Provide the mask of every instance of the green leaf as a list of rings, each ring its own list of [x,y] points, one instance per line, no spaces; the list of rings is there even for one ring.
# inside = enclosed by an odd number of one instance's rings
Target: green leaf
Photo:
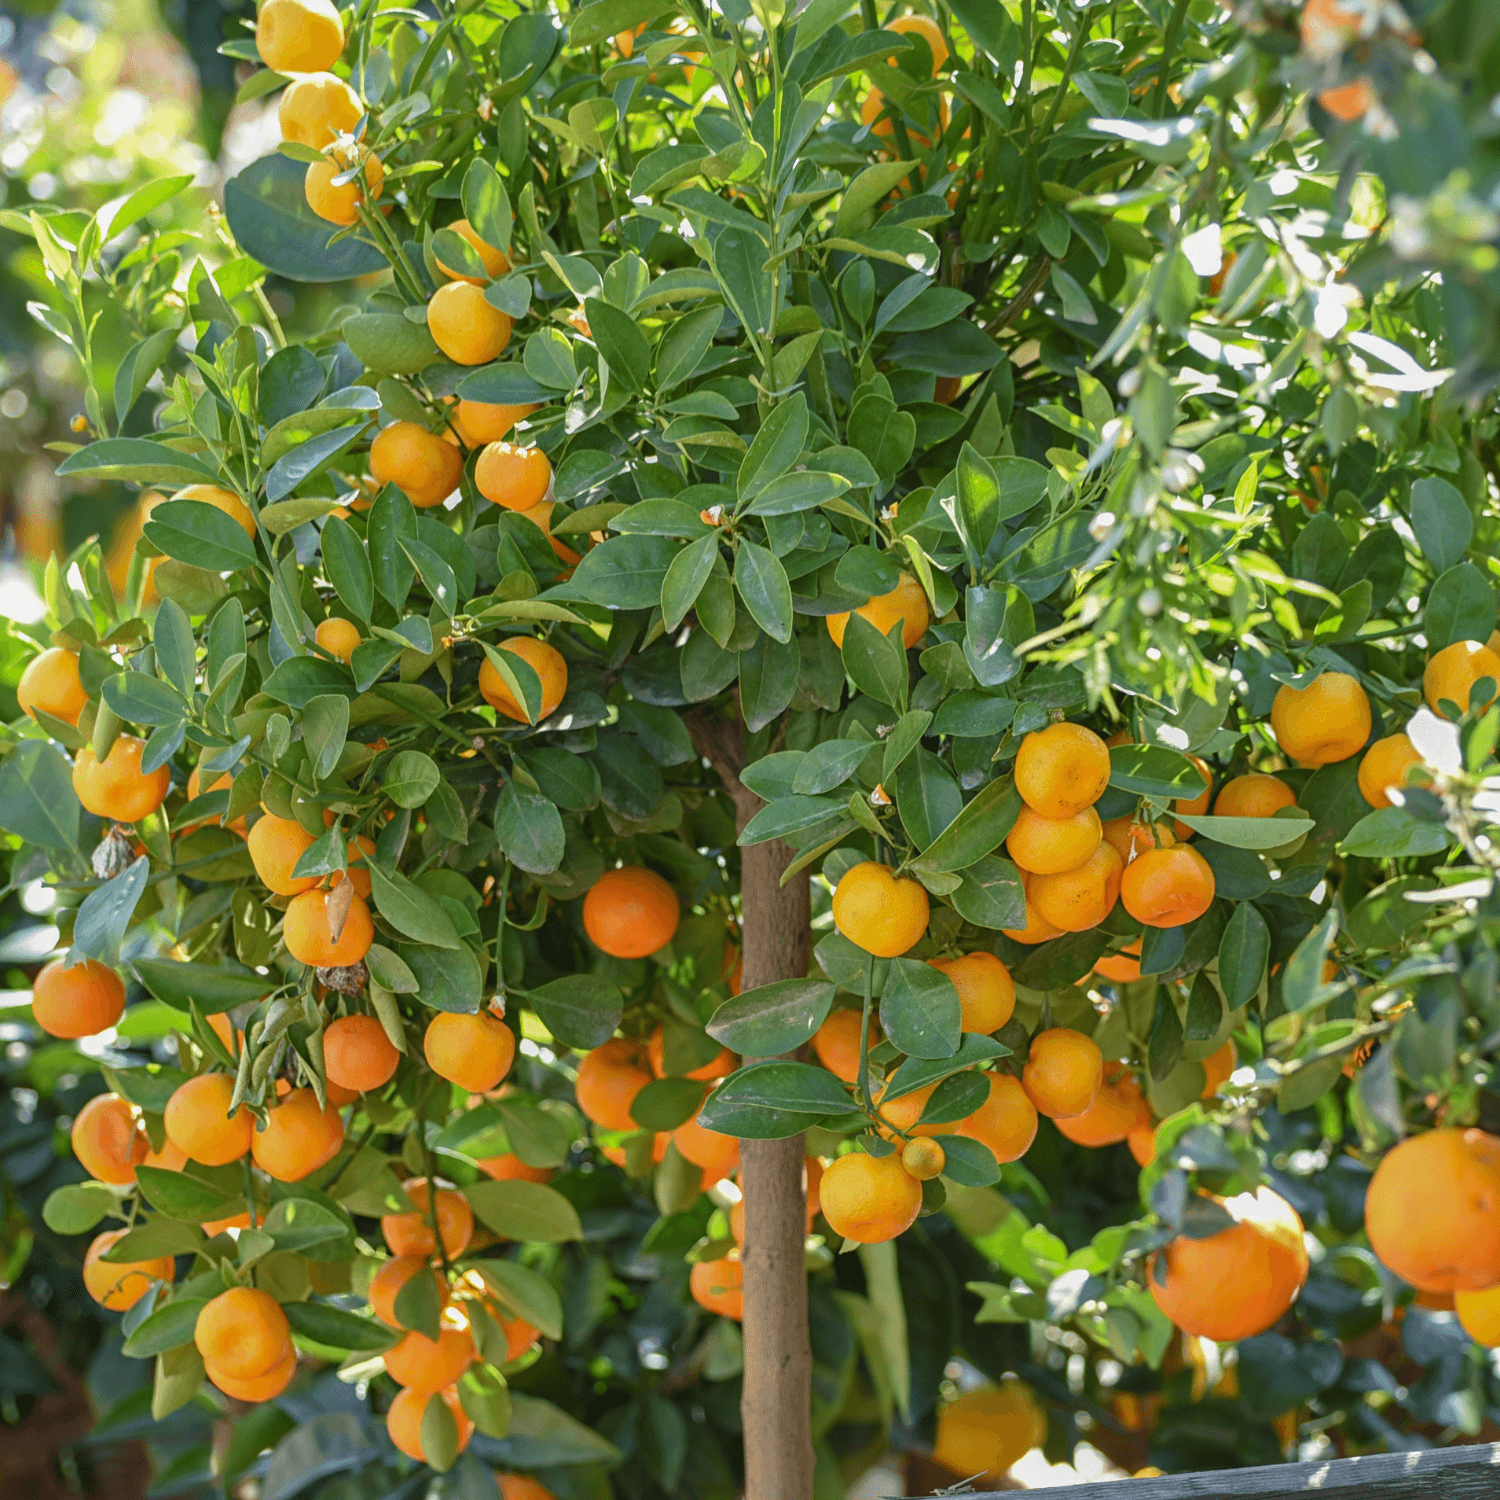
[[[736,488],[741,501],[752,500],[774,481],[791,469],[803,452],[809,428],[809,418],[805,395],[799,390],[787,401],[777,404],[761,426],[739,467]]]
[[[861,615],[852,612],[846,620],[842,650],[845,671],[858,689],[884,704],[902,710],[906,703],[908,668],[905,651],[900,643],[901,624],[892,627],[894,639],[885,635]]]
[[[276,1243],[278,1250],[289,1252],[320,1263],[331,1263],[350,1258],[354,1253],[354,1221],[329,1200],[318,1196],[284,1198],[272,1205],[261,1227]]]
[[[42,739],[23,739],[0,764],[0,827],[39,848],[77,850],[82,810],[73,789],[69,764],[54,746]]]
[[[1337,847],[1342,855],[1382,859],[1392,859],[1436,854],[1448,847],[1451,838],[1443,824],[1418,820],[1406,808],[1392,806],[1371,812],[1359,820]]]
[[[631,30],[677,8],[673,0],[596,0],[596,2],[574,11],[568,26],[569,39],[574,46],[583,48],[611,38],[623,30]]]
[[[489,1288],[512,1312],[533,1326],[545,1337],[555,1339],[563,1337],[563,1309],[559,1294],[550,1281],[537,1271],[513,1259],[486,1259],[475,1262],[475,1267]]]
[[[880,997],[880,1021],[882,1029],[893,1045],[908,1056],[929,1059],[950,1058],[959,1048],[961,1011],[958,993],[948,975],[920,960],[893,958]]]
[[[1457,565],[1470,545],[1473,534],[1473,518],[1461,492],[1446,480],[1435,477],[1425,477],[1412,483],[1410,497],[1410,520],[1422,553],[1440,575]]]
[[[1000,1164],[987,1146],[976,1140],[954,1135],[940,1135],[935,1138],[944,1151],[945,1161],[942,1176],[961,1186],[973,1188],[987,1187],[999,1181],[1001,1175]]]
[[[844,191],[834,226],[834,233],[842,236],[854,229],[863,216],[878,205],[891,191],[911,175],[912,163],[907,161],[877,162],[864,169],[851,179]]]
[[[600,354],[607,364],[613,381],[633,393],[643,392],[649,386],[651,370],[650,347],[639,325],[626,313],[598,297],[589,299],[586,305],[590,330]]]
[[[86,896],[76,915],[70,959],[93,958],[111,966],[118,964],[119,948],[149,877],[150,859],[143,854],[125,869]]]
[[[1007,860],[991,856],[985,856],[963,869],[961,886],[950,897],[956,910],[968,921],[991,930],[1018,930],[1026,923],[1024,891],[1018,870]]]
[[[1204,815],[1188,815],[1179,811],[1173,814],[1175,818],[1206,837],[1231,847],[1255,850],[1269,850],[1282,846],[1312,831],[1314,824],[1309,817],[1269,818],[1231,817]]]
[[[561,816],[553,803],[540,793],[529,791],[510,779],[501,791],[494,819],[494,829],[498,845],[516,866],[530,874],[547,874],[559,868],[565,852],[566,833]]]
[[[398,1336],[398,1332],[373,1319],[324,1302],[288,1302],[283,1308],[294,1335],[326,1349],[352,1351],[375,1352],[390,1348]]]
[[[120,363],[115,376],[113,387],[116,421],[121,424],[154,375],[171,353],[179,333],[177,327],[165,327],[132,346]]]
[[[800,1133],[820,1118],[845,1114],[851,1107],[850,1097],[837,1079],[823,1069],[799,1062],[765,1061],[743,1067],[717,1087],[700,1112],[700,1122],[707,1128],[748,1139],[776,1139]]]
[[[1204,778],[1195,766],[1182,754],[1164,747],[1130,744],[1112,747],[1109,752],[1111,764],[1110,787],[1140,795],[1174,799],[1193,799],[1205,790]]]
[[[479,1219],[497,1235],[522,1243],[552,1243],[582,1239],[583,1233],[576,1208],[561,1193],[545,1185],[519,1180],[482,1182],[463,1189],[464,1194]]]
[[[176,487],[199,483],[220,484],[219,473],[199,459],[168,447],[164,443],[146,438],[111,438],[90,444],[66,457],[57,467],[58,476]],[[153,521],[164,506],[152,511]],[[177,504],[189,504],[194,502],[171,502]]]
[[[1248,901],[1237,902],[1218,949],[1220,983],[1224,991],[1225,1002],[1232,1011],[1248,1004],[1258,991],[1265,974],[1270,952],[1270,932],[1264,919],[1256,907]]]
[[[456,951],[464,946],[451,919],[438,901],[400,873],[388,873],[372,861],[366,861],[366,868],[371,877],[373,897],[377,912],[400,933],[418,943]]]
[[[155,506],[144,528],[146,540],[168,556],[205,571],[220,573],[260,567],[254,544],[239,523],[214,506],[195,500],[174,500]]]
[[[918,865],[939,872],[955,872],[969,869],[999,846],[1009,832],[1020,812],[1022,801],[1011,777],[1002,777],[988,783],[924,851]]]
[[[189,711],[186,702],[168,683],[141,672],[127,671],[118,673],[106,680],[101,693],[104,701],[124,722],[139,725],[171,725],[181,722]]]
[[[940,1059],[911,1058],[904,1061],[888,1079],[883,1098],[889,1102],[937,1083],[953,1075],[976,1066],[986,1061],[1011,1055],[1011,1049],[987,1036],[975,1033],[965,1033],[957,1050],[950,1056]]]
[[[137,1169],[137,1182],[146,1200],[163,1214],[185,1223],[199,1223],[227,1216],[245,1206],[223,1190],[184,1171],[177,1171],[141,1165]]]
[[[640,1090],[630,1107],[630,1115],[642,1129],[668,1133],[695,1117],[706,1092],[706,1085],[693,1079],[668,1077],[653,1080]]]
[[[733,575],[735,585],[751,616],[772,639],[783,644],[791,640],[793,613],[791,588],[783,565],[770,550],[742,538],[736,553]]]
[[[834,985],[814,979],[798,979],[775,982],[745,991],[720,1005],[707,1025],[708,1034],[727,1048],[748,1058],[766,1058],[792,1051],[808,1042],[826,1018],[836,992]]]
[[[122,1347],[125,1354],[135,1358],[147,1358],[191,1343],[198,1315],[207,1303],[207,1298],[180,1298],[152,1311],[127,1337]]]
[[[656,383],[659,390],[665,393],[688,377],[708,350],[725,316],[723,306],[716,304],[689,312],[670,325],[658,343],[656,358]]]
[[[1000,485],[994,469],[967,440],[961,450],[956,470],[957,514],[962,524],[962,531],[977,559],[984,557],[1000,521]]]
[[[419,751],[405,750],[395,755],[389,763],[381,780],[382,791],[400,807],[415,809],[424,805],[441,780],[441,772],[431,757]]]
[[[597,1046],[612,1036],[623,1015],[623,1002],[619,988],[597,975],[577,974],[554,980],[527,993],[528,1001],[553,1037],[565,1045],[585,1049]]]
[[[324,568],[339,600],[360,620],[367,622],[371,619],[374,603],[374,582],[369,557],[364,544],[347,521],[332,515],[324,525],[321,534]]]
[[[628,535],[612,538],[588,551],[576,568],[570,585],[576,595],[612,610],[653,608],[659,604],[666,573],[680,548],[669,538],[647,535]]]
[[[193,1002],[206,1014],[219,1013],[239,1004],[256,1001],[269,994],[278,981],[270,973],[263,976],[234,964],[203,964],[170,960],[134,958],[130,966],[154,997],[186,1013]]]
[[[664,626],[669,631],[675,631],[694,606],[718,558],[718,539],[714,534],[700,538],[679,552],[668,568],[663,580],[661,602]]]
[[[106,1216],[119,1210],[120,1202],[105,1184],[98,1182],[84,1182],[61,1187],[49,1194],[42,1208],[43,1221],[54,1233],[69,1236],[85,1233],[96,1225]]]
[[[836,739],[823,742],[809,750],[796,771],[792,785],[793,792],[800,795],[817,796],[841,786],[850,779],[873,747],[869,740]]]

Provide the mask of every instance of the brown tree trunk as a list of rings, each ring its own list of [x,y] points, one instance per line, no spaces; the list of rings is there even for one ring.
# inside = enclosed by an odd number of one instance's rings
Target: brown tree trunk
[[[744,1285],[742,1418],[747,1500],[812,1500],[814,1461],[810,1424],[811,1361],[804,1254],[803,1136],[779,1140],[742,1142],[740,1184],[745,1200]],[[782,887],[780,877],[795,854],[779,841],[749,847],[742,852],[743,990],[807,975],[810,959],[809,880],[799,875]],[[688,719],[696,744],[716,768],[735,805],[737,830],[764,804],[738,780],[744,757],[741,726],[701,710]]]

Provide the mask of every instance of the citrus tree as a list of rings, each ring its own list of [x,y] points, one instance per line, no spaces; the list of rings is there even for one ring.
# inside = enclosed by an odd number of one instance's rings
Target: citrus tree
[[[113,1063],[71,1130],[84,1181],[47,1200],[53,1233],[91,1233],[83,1280],[154,1369],[155,1418],[204,1397],[272,1404],[310,1356],[371,1397],[399,1451],[446,1472],[467,1448],[583,1495],[582,1470],[634,1451],[670,1493],[733,1418],[684,1415],[682,1391],[739,1374],[745,1492],[807,1496],[874,1455],[829,1435],[859,1410],[929,1425],[955,1341],[993,1378],[1017,1369],[1068,1413],[1125,1435],[1166,1389],[1177,1332],[1241,1354],[1213,1370],[1218,1442],[1178,1427],[1151,1450],[1177,1468],[1283,1451],[1305,1429],[1358,1447],[1420,1425],[1475,1432],[1491,1399],[1474,1339],[1494,1343],[1496,1144],[1484,1131],[1493,1041],[1487,769],[1497,740],[1492,383],[1469,311],[1380,256],[1403,255],[1400,92],[1460,112],[1458,86],[1385,10],[962,4],[932,15],[602,1],[563,16],[472,5],[415,13],[270,0],[235,55],[265,63],[248,87],[278,96],[283,146],[229,184],[214,251],[166,278],[147,215],[182,185],[145,188],[108,222],[33,212],[28,221],[90,386],[89,429],[59,474],[148,487],[144,534],[120,592],[91,544],[47,570],[48,630],[21,679],[0,794],[20,873],[45,872],[66,950],[35,977],[35,1022],[62,1040],[108,1035],[138,985],[178,1038],[169,1059]],[[602,1324],[611,1253],[646,1205],[632,1248],[674,1266],[664,1286],[725,1320],[680,1351],[681,1309],[661,1321],[630,1399],[590,1409],[591,1366],[523,1394],[538,1337],[579,1351]],[[944,1408],[935,1452],[958,1475],[1000,1471],[1041,1436],[1032,1402],[1007,1381]],[[317,335],[290,342],[259,287],[267,271],[294,282],[362,281]],[[1041,1223],[1089,1150],[1139,1163],[1139,1190]],[[88,351],[101,286],[140,335],[107,392]],[[1404,1313],[1414,1384],[1358,1350],[1410,1297],[1467,1300]],[[291,1420],[266,1404],[237,1433],[231,1479]],[[1486,23],[1460,6],[1436,29],[1457,74]],[[705,1491],[737,1485],[740,1455],[716,1441]],[[938,1303],[975,1329],[916,1330]]]

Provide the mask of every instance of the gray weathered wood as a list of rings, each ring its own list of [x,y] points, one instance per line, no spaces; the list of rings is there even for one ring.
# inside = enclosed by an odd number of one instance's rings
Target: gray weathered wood
[[[1368,1455],[1355,1458],[1193,1473],[1122,1481],[1104,1486],[1093,1484],[1046,1489],[1047,1500],[1194,1500],[1198,1497],[1212,1497],[1216,1500],[1303,1500],[1331,1492],[1368,1491],[1371,1500],[1496,1500],[1500,1495],[1500,1444],[1478,1444],[1420,1451]],[[1014,1491],[975,1493],[964,1500],[1013,1500]]]

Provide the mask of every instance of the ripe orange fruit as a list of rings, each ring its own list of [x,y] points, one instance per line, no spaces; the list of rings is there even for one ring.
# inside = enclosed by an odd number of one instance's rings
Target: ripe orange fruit
[[[603,952],[617,959],[646,958],[662,949],[675,935],[680,918],[680,906],[676,892],[662,876],[647,868],[629,866],[606,871],[585,896],[582,911],[583,926],[590,941]]]
[[[1120,893],[1122,874],[1122,859],[1111,845],[1101,842],[1091,857],[1079,868],[1061,873],[1031,876],[1026,888],[1028,901],[1046,923],[1060,931],[1073,932],[1088,930],[1098,926],[1112,910]]]
[[[1127,1070],[1116,1070],[1112,1078],[1102,1084],[1092,1104],[1080,1115],[1056,1119],[1056,1126],[1065,1137],[1076,1144],[1099,1148],[1125,1140],[1132,1131],[1150,1122],[1150,1113],[1133,1075]]]
[[[486,364],[497,358],[509,343],[513,326],[510,316],[487,301],[481,287],[466,280],[449,281],[438,288],[428,303],[428,330],[442,352],[457,363],[468,366]]]
[[[1000,1480],[1013,1465],[1046,1440],[1047,1422],[1027,1387],[1008,1377],[999,1386],[986,1385],[960,1395],[939,1412],[933,1457],[953,1474]]]
[[[493,1180],[520,1180],[544,1184],[550,1181],[553,1175],[553,1169],[533,1167],[525,1163],[514,1153],[504,1153],[495,1156],[476,1160],[476,1165]]]
[[[324,72],[330,69],[342,53],[344,42],[343,24],[338,11],[330,0],[265,0],[258,17],[255,32],[256,48],[262,62],[269,68],[282,73]]]
[[[1008,853],[1018,868],[1031,874],[1051,874],[1077,869],[1096,851],[1103,836],[1103,828],[1094,807],[1090,806],[1067,818],[1046,818],[1024,805],[1005,840]]]
[[[1263,818],[1273,816],[1279,809],[1296,805],[1296,794],[1288,784],[1275,776],[1258,773],[1252,773],[1233,778],[1223,785],[1214,804],[1213,816]]]
[[[500,1492],[501,1500],[558,1500],[555,1496],[532,1477],[528,1475],[498,1472],[495,1476]],[[622,33],[628,37],[630,33]]]
[[[501,441],[488,444],[477,459],[474,477],[479,492],[494,503],[515,511],[529,511],[548,496],[552,481],[552,465],[546,454],[537,448]]]
[[[431,508],[442,504],[458,486],[463,473],[463,459],[454,447],[415,422],[397,421],[383,428],[372,442],[369,454],[369,469],[372,477],[380,486],[390,482],[403,492],[417,508]]]
[[[430,1257],[437,1254],[438,1240],[434,1233],[429,1210],[429,1180],[424,1178],[411,1178],[402,1184],[416,1211],[382,1216],[381,1227],[386,1244],[394,1257]],[[447,1258],[451,1261],[463,1253],[473,1235],[474,1219],[471,1207],[460,1192],[439,1188],[436,1193],[435,1210],[438,1229]]]
[[[359,208],[378,199],[383,189],[385,173],[381,159],[372,152],[365,154],[360,175],[347,182],[338,183],[333,180],[360,166],[358,148],[347,151],[338,151],[308,165],[304,181],[304,197],[313,213],[327,222],[342,226],[353,225],[359,221]]]
[[[467,1319],[451,1307],[444,1312],[437,1341],[430,1339],[420,1332],[412,1331],[382,1356],[386,1371],[399,1384],[421,1394],[431,1394],[446,1386],[455,1384],[475,1357],[475,1347]]]
[[[474,1423],[464,1410],[459,1400],[456,1387],[449,1387],[432,1396],[404,1387],[393,1400],[387,1413],[386,1422],[388,1434],[396,1447],[409,1457],[419,1462],[426,1461],[421,1439],[421,1431],[423,1416],[429,1402],[439,1398],[448,1409],[456,1426],[459,1452],[467,1448],[474,1431]]]
[[[918,1138],[908,1141],[901,1150],[901,1161],[905,1170],[919,1182],[933,1180],[941,1175],[946,1164],[946,1155],[943,1148],[934,1140]]]
[[[1026,872],[1021,872],[1021,880],[1026,899],[1025,903],[1026,925],[1020,929],[1003,929],[1005,935],[1028,946],[1040,944],[1060,935],[1060,931],[1042,916],[1030,898],[1029,888],[1032,877]]]
[[[203,788],[201,767],[194,767],[189,776],[186,789],[187,797],[191,801],[202,795],[220,791],[230,791],[233,786],[233,777],[227,772],[219,775],[210,786]],[[242,815],[225,825],[242,838],[247,837],[248,830],[246,817]],[[179,830],[184,835],[204,825],[208,820],[183,824]],[[213,819],[217,824],[220,819]]]
[[[875,1104],[884,1123],[878,1127],[878,1134],[900,1146],[898,1132],[907,1135],[932,1136],[953,1131],[950,1123],[917,1123],[938,1085],[931,1084],[887,1101],[885,1096],[889,1088],[889,1084],[880,1086],[875,1095]]]
[[[951,1133],[975,1140],[988,1148],[1001,1164],[1017,1160],[1030,1148],[1038,1128],[1037,1109],[1019,1079],[1012,1075],[993,1072],[988,1073],[989,1098],[981,1106],[954,1126],[942,1127],[940,1133]]]
[[[1069,1028],[1052,1028],[1033,1037],[1022,1076],[1022,1086],[1039,1112],[1055,1119],[1081,1115],[1091,1106],[1103,1081],[1103,1059],[1098,1046],[1090,1037]]]
[[[77,1113],[71,1131],[71,1143],[74,1155],[89,1175],[98,1181],[119,1185],[133,1183],[136,1179],[135,1167],[143,1161],[149,1148],[149,1140],[127,1101],[115,1094],[102,1094],[90,1099]]]
[[[75,726],[89,698],[81,682],[78,655],[62,648],[52,647],[42,652],[29,662],[16,689],[18,704],[24,714],[36,721],[38,710]]]
[[[1356,776],[1360,792],[1371,806],[1377,809],[1393,805],[1388,793],[1389,788],[1405,789],[1408,769],[1423,765],[1423,760],[1407,734],[1402,732],[1374,741],[1362,759]]]
[[[856,1080],[859,1062],[862,1015],[860,1010],[844,1008],[831,1011],[812,1039],[814,1053],[823,1066],[844,1082],[852,1083]],[[878,1044],[880,1037],[878,1025],[872,1018],[870,1044],[872,1048]]]
[[[1213,870],[1202,856],[1191,845],[1177,845],[1171,848],[1147,851],[1126,867],[1120,885],[1120,896],[1128,913],[1146,926],[1166,928],[1183,925],[1203,915],[1212,904],[1216,888]]]
[[[209,505],[222,512],[239,525],[252,540],[256,537],[256,523],[254,515],[242,499],[232,491],[219,486],[208,484],[192,484],[178,490],[170,497],[175,501],[193,501]]]
[[[878,957],[891,958],[905,953],[921,939],[928,925],[929,903],[926,889],[915,880],[896,877],[887,865],[868,860],[848,870],[839,881],[832,900],[833,917],[838,931],[860,948]]]
[[[107,1263],[101,1259],[128,1231],[124,1228],[100,1233],[90,1244],[84,1258],[82,1277],[86,1290],[97,1303],[113,1311],[126,1311],[149,1291],[153,1281],[172,1282],[175,1268],[173,1256],[162,1256],[136,1262]]]
[[[1177,837],[1172,827],[1165,822],[1140,822],[1127,815],[1103,824],[1103,839],[1118,855],[1123,865],[1147,849],[1159,847],[1169,847],[1177,842]]]
[[[220,1219],[203,1221],[202,1227],[206,1235],[212,1237],[230,1228],[249,1228],[249,1216],[247,1211],[242,1211],[236,1214],[232,1214]]]
[[[352,1015],[337,1019],[329,1024],[323,1032],[324,1063],[328,1081],[358,1094],[380,1088],[394,1075],[401,1055],[390,1041],[381,1023],[372,1016]]]
[[[83,806],[96,816],[131,825],[155,812],[166,798],[171,786],[171,771],[165,764],[147,775],[140,769],[146,742],[135,736],[120,734],[102,764],[98,762],[91,744],[76,752],[72,776],[73,788]]]
[[[1361,119],[1375,102],[1377,96],[1369,81],[1364,78],[1357,78],[1345,84],[1318,91],[1317,100],[1332,116],[1346,123]]]
[[[311,967],[342,967],[361,962],[373,944],[374,930],[369,910],[361,896],[354,893],[339,937],[335,940],[332,935],[327,910],[328,892],[319,889],[304,892],[294,897],[287,907],[283,920],[283,942],[294,959]]]
[[[321,876],[294,877],[292,872],[298,860],[315,841],[315,836],[294,819],[287,819],[266,812],[248,829],[247,849],[259,880],[273,893],[290,896],[313,890]]]
[[[553,551],[561,562],[571,567],[581,560],[580,555],[551,533],[550,517],[555,507],[555,502],[543,500],[529,510],[517,512],[522,518],[531,522],[546,536]]]
[[[507,1361],[517,1360],[539,1341],[539,1330],[519,1317],[508,1319],[497,1315],[496,1319],[505,1335],[507,1343]]]
[[[1015,1006],[1015,986],[1008,969],[998,957],[986,951],[978,951],[950,960],[929,960],[931,966],[948,975],[958,993],[961,1007],[961,1029],[965,1032],[990,1034],[1009,1022]]]
[[[1214,1096],[1237,1068],[1237,1055],[1233,1040],[1228,1040],[1217,1051],[1201,1062],[1205,1075],[1205,1084],[1201,1097],[1206,1099]]]
[[[1140,979],[1140,961],[1141,939],[1136,939],[1117,954],[1105,955],[1095,962],[1093,972],[1114,983],[1129,983]]]
[[[205,1362],[233,1379],[246,1380],[265,1374],[285,1358],[292,1346],[290,1327],[284,1310],[267,1292],[239,1285],[223,1292],[205,1304],[198,1315],[194,1330],[194,1341]]]
[[[486,1010],[473,1015],[441,1012],[429,1023],[424,1036],[424,1054],[430,1067],[441,1077],[473,1093],[484,1093],[496,1087],[510,1070],[516,1053],[516,1035],[499,1017]]]
[[[530,636],[511,636],[498,643],[497,650],[517,657],[533,669],[540,681],[542,693],[540,711],[534,720],[512,693],[499,672],[487,657],[481,665],[478,683],[481,695],[498,712],[519,723],[535,723],[550,717],[561,702],[567,690],[568,670],[566,659],[552,645]]]
[[[1460,1324],[1475,1341],[1486,1348],[1500,1347],[1500,1286],[1474,1291],[1460,1291],[1454,1295],[1454,1307]]]
[[[738,1169],[740,1162],[740,1141],[735,1137],[710,1130],[698,1124],[695,1118],[687,1121],[672,1132],[672,1139],[683,1158],[701,1169],[702,1186],[706,1190]]]
[[[874,626],[883,635],[887,635],[899,619],[903,622],[902,638],[905,649],[913,648],[927,631],[930,621],[930,613],[926,593],[914,575],[903,572],[895,589],[887,594],[874,597],[854,611]],[[845,612],[826,616],[826,628],[835,645],[842,649],[849,613]]]
[[[481,259],[489,279],[493,280],[509,272],[511,265],[509,257],[501,250],[483,241],[466,218],[460,218],[445,227],[458,235],[474,249]],[[446,265],[438,257],[437,264],[444,275],[451,280],[464,282],[477,286],[484,285],[479,279],[459,272]]]
[[[394,1256],[382,1264],[371,1279],[368,1291],[368,1300],[372,1310],[380,1321],[394,1328],[402,1326],[395,1314],[395,1303],[401,1291],[412,1278],[423,1271],[431,1276],[435,1285],[440,1307],[447,1303],[449,1295],[448,1285],[436,1269],[429,1267],[425,1256]]]
[[[1363,747],[1371,732],[1372,716],[1368,697],[1357,679],[1345,673],[1324,672],[1303,690],[1281,685],[1272,703],[1271,722],[1278,744],[1286,755],[1305,765],[1322,766],[1347,759]]]
[[[735,1068],[735,1056],[726,1048],[721,1047],[717,1056],[709,1062],[680,1076],[691,1080],[709,1082],[729,1075]],[[658,1079],[669,1076],[666,1069],[664,1028],[660,1025],[651,1033],[647,1043],[647,1058],[653,1074]]]
[[[125,1009],[125,990],[123,982],[114,971],[91,959],[67,969],[64,959],[55,959],[44,967],[33,982],[32,1007],[34,1019],[44,1032],[61,1039],[74,1039],[94,1035],[115,1025]]]
[[[1326,57],[1338,54],[1359,35],[1362,23],[1361,13],[1356,7],[1341,0],[1307,0],[1299,18],[1299,28],[1303,47],[1315,56]]]
[[[1391,1271],[1424,1292],[1478,1291],[1500,1283],[1500,1139],[1477,1129],[1439,1129],[1406,1138],[1386,1155],[1371,1180],[1366,1198],[1365,1225],[1374,1252]]]
[[[1151,1262],[1147,1282],[1154,1302],[1175,1325],[1194,1336],[1228,1343],[1264,1332],[1275,1324],[1292,1305],[1306,1280],[1309,1266],[1300,1217],[1284,1199],[1262,1186],[1254,1194],[1244,1193],[1220,1201],[1235,1221],[1234,1225],[1206,1238],[1176,1237]]]
[[[613,1038],[587,1053],[579,1062],[575,1084],[575,1097],[579,1110],[594,1123],[607,1130],[634,1131],[640,1128],[629,1113],[636,1097],[651,1080],[651,1076],[640,1064],[640,1051],[637,1044],[625,1038]]]
[[[339,136],[353,134],[365,112],[359,98],[348,84],[331,73],[323,71],[296,78],[282,94],[278,109],[278,121],[284,141],[294,141],[319,152],[334,144]]]
[[[242,1379],[232,1376],[217,1366],[205,1363],[205,1373],[217,1388],[226,1395],[245,1402],[262,1402],[274,1399],[286,1389],[295,1375],[296,1365],[296,1349],[290,1346],[281,1359],[268,1370],[257,1376]]]
[[[310,1088],[298,1088],[287,1094],[283,1100],[269,1111],[265,1128],[252,1132],[251,1151],[256,1166],[278,1181],[291,1182],[300,1181],[330,1161],[338,1152],[344,1141],[343,1122],[331,1100],[326,1107],[319,1107],[315,1092]]]
[[[1204,778],[1206,784],[1203,792],[1196,797],[1176,799],[1174,805],[1176,812],[1190,816],[1198,816],[1208,813],[1213,793],[1214,777],[1212,769],[1204,759],[1190,754],[1185,757],[1191,762]],[[1180,820],[1174,823],[1174,832],[1177,839],[1184,841],[1193,837],[1193,830]]]
[[[250,1151],[255,1122],[248,1110],[238,1106],[231,1117],[228,1112],[234,1089],[235,1078],[225,1073],[207,1073],[188,1080],[175,1090],[168,1101],[164,1116],[165,1126],[169,1140],[189,1158],[204,1165],[217,1166],[240,1160]]]
[[[933,59],[933,75],[935,78],[949,57],[949,49],[938,25],[927,16],[913,14],[899,17],[886,23],[884,29],[900,34],[919,34],[927,44]],[[896,67],[899,61],[894,57],[887,59],[889,66]]]
[[[1016,789],[1028,806],[1041,816],[1055,819],[1070,818],[1099,800],[1108,785],[1111,770],[1108,749],[1098,736],[1084,726],[1062,721],[1025,736],[1017,754],[1014,773]]]
[[[467,448],[479,448],[502,441],[517,422],[533,414],[538,408],[534,405],[521,405],[497,403],[482,403],[461,398],[449,419]]]
[[[894,134],[894,124],[890,118],[880,118],[886,107],[885,97],[879,89],[872,88],[861,103],[861,122],[880,138],[890,140]],[[938,127],[940,132],[946,131],[949,121],[949,108],[946,96],[939,94],[937,101]],[[921,130],[908,123],[907,130],[909,138],[914,144],[926,149],[932,145],[930,137]],[[903,179],[903,187],[911,179]]]
[[[743,1315],[743,1268],[738,1253],[733,1251],[718,1260],[695,1263],[690,1274],[690,1291],[694,1300],[709,1312],[740,1321]]]
[[[188,1159],[186,1153],[167,1139],[160,1152],[148,1149],[140,1164],[146,1166],[168,1170],[180,1170]]]
[[[1457,705],[1461,713],[1469,711],[1471,688],[1481,679],[1490,679],[1493,685],[1474,707],[1480,713],[1493,702],[1500,687],[1500,654],[1490,645],[1472,641],[1459,641],[1439,650],[1427,662],[1423,676],[1423,692],[1428,706],[1435,713],[1448,717],[1438,705],[1445,700]]]
[[[335,615],[319,623],[314,632],[315,643],[331,655],[347,663],[362,639],[359,629],[353,622]]]
[[[1155,1139],[1156,1123],[1154,1116],[1149,1116],[1148,1122],[1136,1126],[1127,1135],[1127,1144],[1132,1155],[1139,1167],[1145,1168],[1155,1159],[1156,1153]]]
[[[820,1186],[821,1212],[836,1234],[859,1243],[883,1243],[905,1231],[916,1219],[922,1203],[922,1185],[903,1167],[899,1151],[878,1158],[856,1150],[839,1157],[825,1171]]]

